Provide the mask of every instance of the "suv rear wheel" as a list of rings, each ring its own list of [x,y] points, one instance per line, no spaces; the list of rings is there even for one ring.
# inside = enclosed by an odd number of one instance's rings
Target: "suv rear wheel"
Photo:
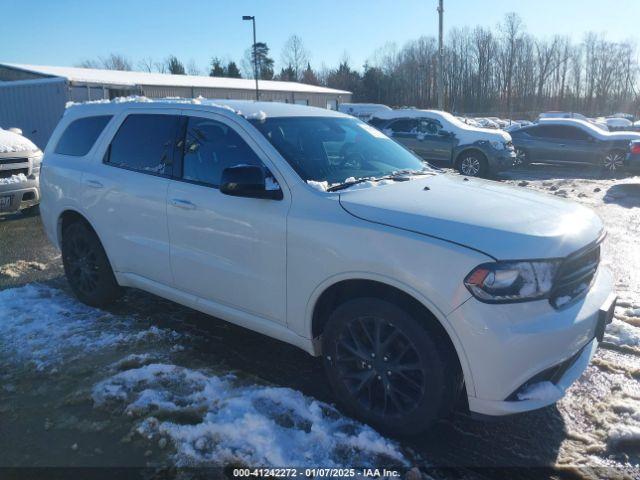
[[[486,175],[488,167],[486,159],[481,154],[474,152],[466,152],[461,154],[457,162],[457,170],[463,175],[473,177],[482,177]]]
[[[624,164],[625,156],[625,152],[617,150],[614,150],[607,153],[603,158],[601,162],[601,165],[605,172],[613,174],[619,172],[623,168]]]
[[[63,264],[66,276],[72,290],[79,300],[88,305],[95,307],[105,307],[121,296],[122,291],[117,283],[105,252],[95,232],[85,223],[81,221],[76,221],[66,227],[63,232],[61,249]]]
[[[442,339],[436,330],[427,326],[398,306],[388,301],[375,298],[359,298],[342,303],[330,316],[323,335],[324,364],[331,385],[338,401],[346,411],[381,430],[393,434],[408,435],[420,433],[451,410],[459,394],[460,379],[446,341]]]

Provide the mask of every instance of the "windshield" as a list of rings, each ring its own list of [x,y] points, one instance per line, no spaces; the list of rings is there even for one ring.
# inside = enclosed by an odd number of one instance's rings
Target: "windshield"
[[[422,171],[429,167],[422,160],[374,128],[357,119],[329,117],[276,117],[263,120],[252,120],[253,125],[261,132],[305,181],[325,182],[329,185],[340,184],[350,179],[373,178],[385,177],[399,171]]]

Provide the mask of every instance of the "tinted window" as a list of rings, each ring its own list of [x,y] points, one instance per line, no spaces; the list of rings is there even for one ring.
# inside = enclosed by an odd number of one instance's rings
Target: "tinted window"
[[[586,140],[590,137],[587,133],[576,127],[566,126],[556,126],[552,134],[557,138],[563,139],[578,140]]]
[[[128,116],[120,127],[110,146],[107,156],[106,162],[115,166],[153,174],[166,175],[172,175],[172,160],[177,131],[179,117],[172,115],[148,114],[136,114]]]
[[[183,179],[214,186],[219,186],[222,172],[225,168],[240,165],[262,165],[261,161],[252,149],[235,131],[224,124],[210,119],[189,116],[186,131],[183,160]]]
[[[534,126],[536,127],[532,127],[525,129],[526,133],[532,136],[537,137],[551,137],[552,135],[549,126]]]
[[[390,124],[388,128],[395,133],[411,133],[417,131],[418,123],[416,120],[410,119],[403,119],[394,122]]]
[[[442,127],[436,122],[429,120],[421,120],[418,128],[420,133],[424,133],[428,135],[436,135]]]
[[[63,133],[55,149],[55,153],[64,155],[77,156],[83,156],[87,154],[94,144],[98,137],[112,117],[110,116],[94,116],[79,119],[71,122]]]

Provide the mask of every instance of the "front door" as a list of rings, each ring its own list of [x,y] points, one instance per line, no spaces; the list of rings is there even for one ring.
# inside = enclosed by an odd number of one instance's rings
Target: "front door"
[[[454,138],[452,133],[444,131],[441,125],[436,121],[428,119],[423,119],[419,121],[418,132],[418,142],[421,143],[421,151],[424,152],[422,156],[426,159],[438,162],[450,162],[452,158],[452,153]]]
[[[285,187],[283,200],[258,199],[228,196],[219,191],[222,169],[237,165],[265,165],[264,156],[255,143],[237,123],[213,113],[198,112],[196,116],[183,116],[184,146],[179,177],[169,182],[167,201],[168,224],[171,241],[171,262],[176,288],[224,307],[242,311],[280,323],[286,323],[286,218],[291,200]]]

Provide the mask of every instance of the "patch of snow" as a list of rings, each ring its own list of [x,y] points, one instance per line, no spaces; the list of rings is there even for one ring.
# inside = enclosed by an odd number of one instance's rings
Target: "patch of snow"
[[[22,183],[27,181],[28,179],[27,178],[24,174],[20,173],[20,174],[11,176],[6,178],[0,178],[0,185],[5,185]],[[0,150],[2,148],[1,144],[0,146]]]
[[[38,148],[32,142],[23,136],[13,132],[0,128],[0,153],[12,153],[38,151]],[[0,179],[1,182],[4,179]]]
[[[268,191],[275,191],[280,190],[280,186],[276,180],[272,177],[271,176],[267,176],[266,178],[265,176],[265,189]]]
[[[31,284],[21,287],[0,291],[0,370],[5,368],[10,369],[9,365],[31,366],[37,371],[46,371],[54,368],[58,365],[71,362],[89,353],[108,348],[117,348],[125,345],[129,348],[138,344],[165,341],[173,343],[179,336],[176,332],[154,326],[141,330],[134,319],[118,316],[83,305],[62,291],[48,286],[37,284]]]
[[[381,436],[369,427],[342,416],[331,406],[308,397],[299,392],[286,388],[238,384],[233,376],[221,377],[174,365],[156,363],[119,373],[94,386],[92,396],[96,407],[115,410],[139,420],[136,432],[154,443],[165,437],[173,443],[176,452],[175,459],[178,466],[209,464],[230,464],[272,466],[293,465],[321,465],[326,468],[348,465],[377,465],[382,461],[402,465],[408,464],[397,445]],[[188,424],[179,420],[189,416]],[[162,420],[157,418],[158,412],[162,412]]]
[[[312,180],[307,180],[306,183],[313,188],[320,191],[326,192],[329,187],[329,185],[327,181],[320,182]]]
[[[616,425],[609,431],[607,441],[608,447],[615,450],[618,449],[623,449],[631,444],[636,444],[640,443],[640,426],[630,425]]]
[[[39,262],[19,260],[19,261],[13,263],[7,264],[0,266],[0,276],[5,276],[11,278],[17,278],[30,270],[35,270],[44,271],[47,267],[46,265]]]
[[[392,184],[397,183],[393,180],[389,179],[383,179],[385,180],[373,181],[366,181],[358,183],[344,189],[345,190],[355,190],[374,187]]]
[[[530,385],[522,392],[518,394],[518,400],[529,400],[552,401],[557,400],[564,392],[554,384],[548,381],[543,381]]]
[[[265,121],[267,117],[267,115],[264,111],[260,110],[259,111],[248,115],[244,115],[247,120],[257,120],[261,122]]]
[[[620,346],[640,347],[640,328],[632,326],[628,323],[614,318],[611,324],[608,325],[605,331],[605,335],[604,340],[613,344]]]

